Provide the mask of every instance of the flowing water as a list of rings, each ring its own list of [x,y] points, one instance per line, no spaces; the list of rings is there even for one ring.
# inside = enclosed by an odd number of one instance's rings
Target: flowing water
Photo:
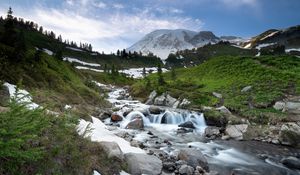
[[[300,174],[299,171],[289,169],[280,163],[280,161],[283,157],[292,156],[300,156],[299,150],[286,147],[273,145],[254,141],[222,141],[224,140],[207,141],[201,136],[206,126],[203,114],[193,111],[168,108],[164,108],[164,112],[157,114],[151,114],[149,111],[149,106],[135,100],[131,100],[126,90],[122,88],[112,88],[113,89],[108,95],[108,101],[110,101],[117,110],[118,115],[123,116],[123,121],[119,123],[121,129],[125,129],[128,123],[138,116],[142,118],[145,126],[145,131],[138,131],[133,139],[144,143],[148,150],[149,149],[153,148],[161,150],[170,155],[176,155],[179,149],[190,147],[200,150],[206,157],[208,161],[210,169],[219,172],[220,175],[236,174],[255,175],[261,174],[272,175],[295,175]],[[195,127],[192,132],[182,133],[178,133],[178,125],[191,120]],[[157,144],[155,139],[166,140],[172,144]],[[145,134],[150,131],[155,135],[154,139],[147,134]],[[131,111],[126,116],[125,118],[123,115],[127,111]],[[109,118],[106,123],[110,123]]]

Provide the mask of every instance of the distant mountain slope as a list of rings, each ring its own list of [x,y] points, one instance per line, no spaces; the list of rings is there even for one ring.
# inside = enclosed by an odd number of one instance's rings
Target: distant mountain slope
[[[247,42],[243,43],[243,47],[248,48],[254,48],[259,46],[260,45],[269,44],[273,43],[272,44],[284,45],[286,49],[299,48],[300,48],[300,25],[296,26],[295,26],[284,29],[279,30],[273,29],[268,30],[259,35],[252,38]]]
[[[180,50],[190,49],[203,46],[209,43],[216,43],[221,40],[211,32],[207,31],[202,31],[198,33],[196,32],[182,29],[172,30],[162,29],[164,30],[156,30],[148,34],[143,38],[139,41],[127,49],[129,51],[133,51],[142,52],[143,54],[147,54],[152,53],[157,56],[164,60],[167,58],[170,53],[174,53]]]

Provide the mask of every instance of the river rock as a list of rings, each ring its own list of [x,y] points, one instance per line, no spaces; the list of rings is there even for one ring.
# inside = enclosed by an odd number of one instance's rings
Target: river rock
[[[224,114],[230,114],[232,113],[228,110],[230,109],[228,109],[224,106],[222,106],[218,108],[215,109],[217,110]]]
[[[285,110],[289,112],[289,113],[300,114],[300,102],[286,102],[285,106]]]
[[[289,168],[294,169],[299,169],[300,171],[300,160],[298,158],[294,157],[288,157],[281,160],[282,165],[283,164]]]
[[[0,85],[0,106],[7,106],[9,102],[10,98],[9,90],[8,89],[6,86]]]
[[[143,129],[144,127],[143,119],[141,118],[137,118],[133,119],[131,122],[130,121],[126,127],[126,129]]]
[[[221,99],[222,98],[222,94],[215,92],[211,93],[213,94],[213,96],[217,97],[215,98],[220,98]]]
[[[182,175],[193,175],[194,173],[194,168],[190,166],[186,165],[182,165],[179,169],[179,174]]]
[[[175,162],[167,161],[168,162],[163,162],[163,169],[169,172],[173,172],[176,168]]]
[[[111,121],[114,122],[118,122],[123,120],[123,117],[117,114],[112,114],[111,117]]]
[[[236,140],[243,140],[243,134],[247,131],[248,125],[246,124],[242,124],[238,125],[228,125],[226,128],[225,133],[231,137],[232,138]]]
[[[207,171],[209,171],[209,169],[207,161],[203,154],[202,155],[201,151],[191,148],[184,148],[186,149],[182,149],[179,151],[178,158],[179,160],[183,160],[187,162],[187,165],[192,166],[190,167],[197,168],[195,167],[200,166]]]
[[[181,124],[178,125],[178,127],[181,127],[194,129],[195,128],[194,124],[190,121],[186,121],[188,122],[185,122]]]
[[[149,111],[151,114],[159,114],[164,112],[165,110],[160,108],[156,106],[150,106]]]
[[[248,86],[244,87],[241,91],[243,93],[250,91],[252,88],[252,86]]]
[[[220,129],[217,127],[211,126],[209,126],[205,128],[204,136],[205,134],[205,136],[210,138],[211,137],[218,137],[220,134]]]
[[[145,104],[150,105],[152,105],[154,102],[155,97],[157,96],[157,92],[156,91],[152,91],[149,96],[148,99]]]
[[[102,147],[105,152],[107,153],[109,159],[110,158],[115,158],[120,160],[121,161],[122,161],[124,157],[123,158],[123,153],[120,148],[118,144],[115,142],[107,142],[101,141],[103,142],[99,142],[99,143]]]
[[[279,101],[275,103],[273,107],[276,111],[277,110],[282,111],[285,107],[285,102]]]
[[[125,160],[128,166],[129,173],[133,175],[139,175],[144,174],[153,175],[157,175],[161,173],[162,169],[162,161],[158,158],[156,156],[138,153],[129,153],[125,154]]]
[[[282,125],[280,130],[279,139],[282,144],[287,145],[300,146],[300,128],[299,124],[291,122],[290,122]]]

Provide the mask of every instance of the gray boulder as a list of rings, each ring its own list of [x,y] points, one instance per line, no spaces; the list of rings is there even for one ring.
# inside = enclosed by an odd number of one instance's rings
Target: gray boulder
[[[174,98],[168,94],[166,96],[166,100],[165,105],[169,107],[173,107],[173,105],[178,101],[176,100],[178,99]]]
[[[228,125],[226,128],[225,133],[232,138],[236,140],[243,140],[243,134],[247,131],[248,125],[246,124],[241,124],[239,125]]]
[[[300,160],[298,158],[294,157],[288,157],[281,160],[282,165],[283,164],[289,168],[294,169],[299,169],[300,171]]]
[[[154,102],[155,97],[157,96],[157,92],[156,91],[152,91],[149,96],[148,99],[145,104],[150,105],[152,105]]]
[[[160,108],[156,106],[152,106],[149,108],[149,112],[152,114],[159,114],[164,112],[165,110]]]
[[[191,104],[192,103],[188,100],[184,98],[180,104],[179,103],[179,108],[184,108]]]
[[[285,145],[296,146],[300,146],[300,125],[296,123],[290,122],[282,125],[280,129],[279,138],[280,142]]]
[[[130,121],[126,127],[126,129],[143,129],[144,127],[143,119],[141,118],[137,118],[133,119],[131,122]]]
[[[190,128],[194,129],[195,127],[193,123],[190,121],[186,121],[188,122],[185,122],[181,124],[178,125],[178,127]]]
[[[157,175],[161,173],[162,169],[162,161],[158,158],[156,156],[144,154],[132,153],[129,153],[125,154],[125,162],[127,163],[129,172],[127,172],[133,175],[139,175],[143,174],[152,175]]]
[[[184,148],[186,149],[182,149],[179,151],[178,158],[180,160],[182,160],[187,162],[187,165],[192,166],[190,167],[196,168],[198,166],[202,167],[204,170],[209,171],[209,167],[206,159],[202,153],[201,152],[201,151],[191,148]]]
[[[217,127],[211,126],[209,126],[205,128],[204,136],[205,134],[205,136],[210,138],[211,137],[216,137],[220,135],[220,129]]]
[[[285,106],[285,110],[291,113],[298,114],[300,114],[300,102],[286,102]]]
[[[163,106],[165,105],[166,97],[165,98],[165,93],[155,98],[154,103],[154,105]]]
[[[230,114],[232,113],[228,110],[230,109],[228,109],[224,106],[222,106],[220,107],[215,109],[217,110],[221,113],[226,114]]]
[[[114,142],[106,142],[102,141],[104,142],[100,142],[100,144],[106,153],[107,153],[109,159],[110,158],[115,158],[120,160],[121,161],[122,161],[124,157],[123,158],[123,154],[118,144]]]
[[[186,165],[182,165],[179,169],[179,174],[182,175],[193,175],[194,173],[194,168],[190,166]]]
[[[285,102],[279,101],[275,103],[273,107],[275,110],[279,110],[280,111],[284,110],[285,106]]]

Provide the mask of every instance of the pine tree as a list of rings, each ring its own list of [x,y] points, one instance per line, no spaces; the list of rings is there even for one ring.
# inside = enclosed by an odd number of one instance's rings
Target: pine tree
[[[26,43],[23,30],[21,30],[17,38],[17,40],[15,44],[15,50],[14,52],[15,58],[17,62],[22,61],[24,61],[26,56]]]
[[[172,67],[171,72],[171,76],[172,80],[176,80],[176,72],[174,67]]]
[[[16,39],[16,33],[14,25],[13,16],[12,17],[13,12],[10,6],[9,9],[7,13],[7,18],[5,20],[4,28],[4,32],[2,36],[1,41],[5,44],[13,47],[15,45]]]
[[[160,64],[159,63],[157,68],[158,76],[158,84],[160,85],[164,85],[165,83],[165,82],[162,75],[162,69]]]
[[[108,69],[107,71],[107,64],[105,64],[104,67],[104,73],[107,73]]]
[[[144,78],[146,75],[146,70],[144,66],[143,68],[143,71],[142,74]]]

